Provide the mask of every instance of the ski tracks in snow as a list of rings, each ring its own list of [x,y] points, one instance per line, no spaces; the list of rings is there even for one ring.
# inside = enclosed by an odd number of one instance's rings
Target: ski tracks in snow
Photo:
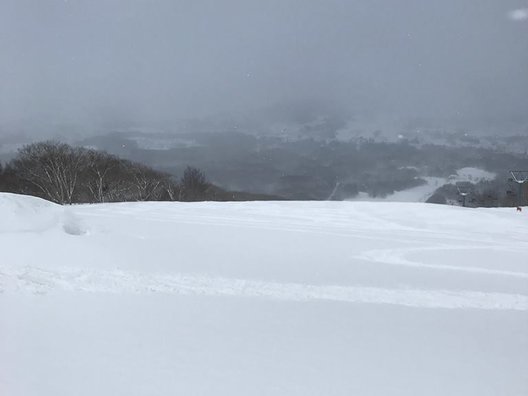
[[[429,247],[421,247],[386,249],[379,249],[366,251],[352,258],[377,263],[391,265],[403,266],[433,270],[440,270],[455,271],[479,274],[506,276],[518,278],[528,279],[528,273],[489,268],[478,267],[471,265],[460,265],[438,264],[433,264],[410,260],[406,256],[414,253],[425,252],[456,251],[491,249],[493,248],[487,246],[431,246]],[[517,249],[513,247],[509,249]],[[502,248],[496,248],[501,250]]]
[[[329,301],[351,303],[388,304],[419,308],[465,309],[496,310],[511,310],[528,311],[528,296],[515,294],[493,293],[472,291],[427,290],[405,288],[393,289],[357,286],[312,285],[296,283],[282,283],[209,276],[203,275],[169,274],[148,274],[140,272],[113,270],[77,270],[69,268],[46,270],[34,267],[12,268],[0,267],[0,293],[25,292],[41,294],[64,292],[104,293],[115,294],[138,294],[161,293],[178,295],[227,296],[254,298],[265,298],[283,301]]]
[[[348,303],[387,304],[420,308],[502,310],[528,311],[528,295],[461,290],[369,287],[358,285],[319,285],[231,278],[211,275],[172,273],[156,273],[126,270],[94,269],[67,267],[40,268],[35,266],[11,266],[0,263],[0,293],[24,293],[49,294],[61,292],[127,294],[161,293],[175,295],[227,296],[249,298],[263,298],[281,301],[328,301]],[[82,218],[103,219],[99,227],[108,227],[107,220],[132,219],[139,222],[126,226],[137,230],[144,221],[159,226],[161,222],[180,227],[190,224],[201,227],[232,227],[303,234],[310,233],[336,238],[388,243],[399,247],[364,251],[352,257],[355,262],[360,261],[381,264],[414,267],[418,269],[467,272],[480,275],[503,276],[527,279],[528,274],[497,268],[487,268],[470,265],[437,264],[410,260],[409,256],[418,253],[452,250],[493,249],[516,249],[509,245],[494,245],[489,234],[468,236],[452,235],[446,229],[442,233],[397,222],[357,210],[337,211],[319,209],[307,217],[305,207],[282,209],[275,205],[267,205],[265,210],[256,206],[239,213],[246,206],[240,205],[229,206],[230,210],[222,215],[216,214],[218,205],[204,213],[198,211],[203,206],[178,206],[178,212],[164,205],[155,210],[147,206],[125,204],[77,209]],[[407,247],[417,234],[421,243],[434,244],[433,246]]]

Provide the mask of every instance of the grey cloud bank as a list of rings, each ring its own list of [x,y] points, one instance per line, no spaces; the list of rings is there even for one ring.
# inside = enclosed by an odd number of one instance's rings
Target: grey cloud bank
[[[512,126],[522,128],[528,124],[528,24],[523,12],[528,5],[525,1],[467,0],[428,1],[419,0],[397,1],[336,1],[295,0],[235,1],[111,0],[107,1],[3,0],[0,5],[0,135],[18,128],[31,128],[42,123],[82,125],[88,128],[125,123],[170,123],[182,118],[202,117],[218,113],[241,114],[288,103],[311,102],[352,116],[369,117],[430,118],[445,120],[452,125],[494,126],[497,132]]]

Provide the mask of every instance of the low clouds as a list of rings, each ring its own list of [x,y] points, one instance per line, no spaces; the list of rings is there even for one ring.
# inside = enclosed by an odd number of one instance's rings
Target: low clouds
[[[515,21],[527,21],[528,19],[528,8],[520,8],[522,9],[517,9],[512,11],[508,13],[508,17],[512,20]]]
[[[528,126],[528,38],[524,29],[512,28],[512,21],[526,21],[528,11],[519,0],[449,0],[435,1],[347,0],[178,0],[74,0],[0,0],[0,133],[20,126],[29,131],[46,124],[65,125],[65,129],[81,124],[83,132],[100,126],[102,130],[128,123],[148,125],[163,122],[170,129],[178,120],[222,114],[245,114],[279,106],[296,108],[303,103],[318,103],[319,112],[338,111],[352,118],[409,119],[440,118],[439,126],[493,125],[500,131],[507,122]]]

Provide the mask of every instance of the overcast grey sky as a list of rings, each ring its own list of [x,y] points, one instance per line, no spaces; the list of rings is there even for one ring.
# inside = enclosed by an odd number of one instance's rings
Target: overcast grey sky
[[[528,122],[528,11],[528,0],[217,0],[1,0],[0,8],[0,125],[22,125],[29,120],[44,119],[54,123],[80,123],[95,124],[109,120],[144,122],[203,116],[223,112],[239,113],[282,103],[314,101],[338,107],[356,115],[418,117],[483,120],[496,123]]]

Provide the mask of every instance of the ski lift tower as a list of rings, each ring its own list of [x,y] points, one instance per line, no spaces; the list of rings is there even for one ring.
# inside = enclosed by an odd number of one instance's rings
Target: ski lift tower
[[[524,183],[528,183],[528,171],[510,171],[510,173],[512,177],[512,181],[518,184],[518,206],[521,207],[523,203],[523,193]]]
[[[455,184],[458,192],[458,194],[461,198],[462,206],[465,207],[466,205],[466,201],[467,197],[469,194],[469,189],[467,183],[459,182]]]

